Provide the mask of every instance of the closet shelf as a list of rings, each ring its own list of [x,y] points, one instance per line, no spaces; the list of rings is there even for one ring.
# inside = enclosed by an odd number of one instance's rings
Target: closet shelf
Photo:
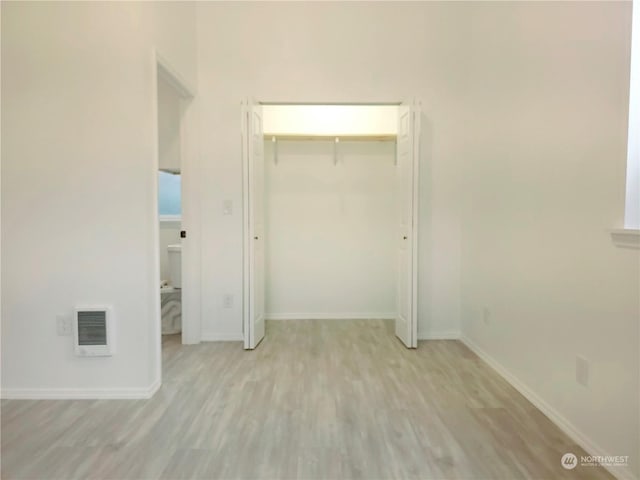
[[[334,141],[338,138],[340,142],[345,141],[395,141],[397,137],[392,134],[385,135],[381,134],[363,135],[322,135],[300,134],[273,134],[265,133],[264,136],[265,140],[292,141]]]
[[[333,155],[334,165],[338,165],[338,145],[343,142],[356,141],[376,141],[380,142],[391,141],[396,141],[397,137],[396,135],[373,134],[369,135],[321,135],[299,134],[270,134],[264,133],[265,140],[273,142],[273,159],[274,165],[278,165],[278,142],[283,140],[298,141],[328,141],[333,143]],[[394,159],[394,164],[396,163],[396,159]]]

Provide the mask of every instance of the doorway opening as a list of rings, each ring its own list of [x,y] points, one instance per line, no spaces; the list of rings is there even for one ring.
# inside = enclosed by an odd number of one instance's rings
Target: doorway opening
[[[157,308],[158,352],[159,364],[161,368],[163,348],[176,348],[187,341],[189,322],[194,320],[189,314],[191,301],[190,264],[184,260],[190,246],[183,240],[185,233],[184,218],[189,208],[187,187],[183,180],[185,172],[189,175],[188,162],[185,162],[190,146],[187,146],[186,125],[193,94],[171,67],[156,55],[157,161],[155,174],[156,196],[154,213],[155,231],[154,248],[156,265],[154,283],[157,294],[155,301]]]
[[[163,343],[173,336],[182,335],[182,247],[180,239],[182,207],[180,132],[181,118],[181,98],[179,92],[162,76],[158,75],[158,195],[160,274],[159,280],[161,301],[161,323]]]
[[[419,116],[414,105],[397,104],[377,105],[262,104],[245,102],[243,133],[245,228],[244,338],[246,349],[255,348],[264,337],[266,320],[296,319],[394,319],[396,336],[409,348],[417,347],[416,291],[417,281],[417,199]]]

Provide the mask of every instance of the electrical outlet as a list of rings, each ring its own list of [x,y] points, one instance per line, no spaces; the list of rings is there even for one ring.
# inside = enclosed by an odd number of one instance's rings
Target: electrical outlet
[[[63,315],[61,314],[56,316],[56,323],[57,335],[62,336],[72,336],[72,327],[71,318],[67,315]]]
[[[587,359],[581,356],[576,356],[576,380],[578,384],[585,386],[583,387],[588,387],[589,381],[589,363]]]
[[[226,308],[232,308],[233,306],[233,295],[229,294],[225,294],[223,297],[223,307]]]
[[[232,200],[224,200],[223,203],[223,215],[232,215],[233,211],[233,204]]]
[[[483,321],[485,325],[489,325],[491,322],[491,312],[489,308],[490,307],[485,306],[483,309]]]

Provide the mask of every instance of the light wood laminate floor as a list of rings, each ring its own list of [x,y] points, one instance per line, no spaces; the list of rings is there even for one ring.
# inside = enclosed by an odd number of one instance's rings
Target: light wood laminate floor
[[[151,400],[2,401],[1,478],[64,479],[348,479],[414,479],[590,479],[613,478],[601,468],[579,467],[570,471],[562,468],[559,461],[564,452],[585,453],[503,379],[458,341],[422,341],[417,350],[407,350],[394,336],[390,321],[268,321],[266,337],[256,351],[244,352],[240,342],[210,343],[182,347],[177,336],[163,338],[163,386]]]

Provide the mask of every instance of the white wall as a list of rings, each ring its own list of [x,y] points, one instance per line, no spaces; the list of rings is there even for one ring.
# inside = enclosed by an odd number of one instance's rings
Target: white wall
[[[157,175],[156,100],[153,46],[187,79],[195,83],[194,6],[190,3],[2,3],[2,281],[2,395],[140,395],[148,392],[159,379],[158,348],[159,339],[157,263],[152,212],[158,207],[154,187]],[[110,358],[74,358],[71,337],[56,337],[56,314],[69,314],[76,303],[112,304],[117,326],[117,355]]]
[[[397,215],[395,200],[395,142],[342,142],[338,149],[338,163],[334,164],[333,141],[279,141],[277,164],[273,161],[273,143],[265,141],[266,269],[266,311],[269,318],[393,318],[395,312]]]
[[[175,89],[165,80],[159,76],[158,81],[158,136],[159,144],[158,161],[160,169],[167,169],[173,171],[179,171],[181,166],[180,119],[181,115],[180,108],[181,99]]]
[[[464,169],[465,203],[462,236],[463,334],[502,365],[594,446],[590,454],[630,455],[631,468],[638,477],[639,427],[639,378],[640,252],[614,247],[607,229],[622,227],[624,208],[631,6],[630,2],[555,4],[502,3],[471,6],[468,114],[465,120],[468,150]],[[590,384],[587,389],[575,382],[576,355],[582,355],[590,361]],[[490,308],[489,324],[483,322],[483,308]]]
[[[264,105],[262,109],[263,117],[263,130],[265,134],[280,135],[292,134],[297,135],[396,135],[398,130],[398,107],[394,105]]]
[[[457,188],[461,130],[460,113],[464,107],[461,92],[466,76],[461,59],[467,48],[463,5],[451,3],[319,3],[201,3],[197,5],[200,136],[201,140],[201,203],[208,214],[202,216],[202,273],[202,313],[204,337],[211,339],[242,338],[242,248],[240,116],[240,101],[250,95],[261,101],[309,103],[368,103],[391,102],[417,98],[423,101],[424,147],[421,160],[421,193],[419,336],[447,334],[459,330],[459,192]],[[222,308],[223,294],[234,294],[234,309]],[[223,216],[223,201],[233,200],[235,215]]]

